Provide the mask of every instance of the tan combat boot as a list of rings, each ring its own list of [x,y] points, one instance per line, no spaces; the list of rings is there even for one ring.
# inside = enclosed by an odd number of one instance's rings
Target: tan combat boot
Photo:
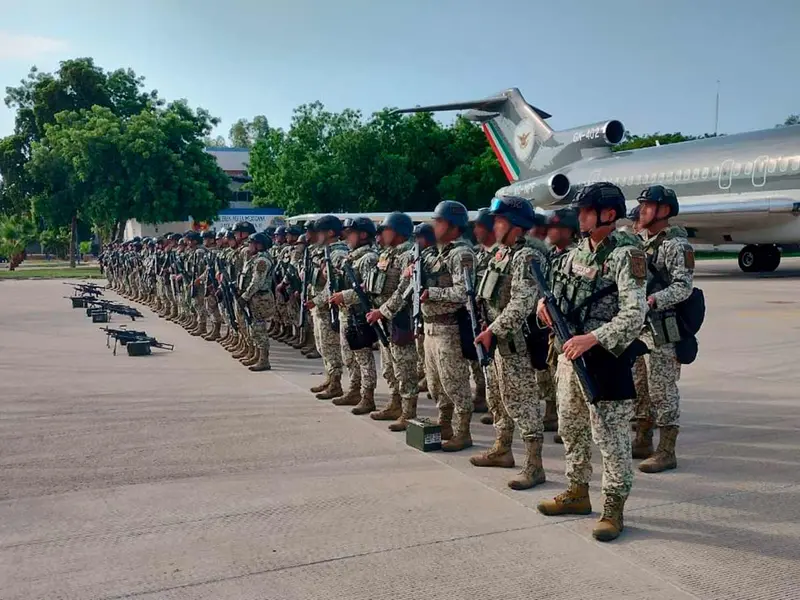
[[[497,436],[492,447],[486,451],[470,458],[471,464],[478,467],[492,467],[513,468],[515,464],[512,448],[513,432],[501,431]]]
[[[370,414],[370,418],[374,420],[388,420],[395,421],[401,417],[402,411],[401,404],[402,406],[402,399],[398,392],[393,392],[389,402],[382,410]]]
[[[636,435],[632,444],[632,458],[637,459],[646,459],[653,455],[654,450],[653,445],[653,425],[652,421],[646,420],[640,420],[636,429]]]
[[[543,439],[534,439],[524,441],[526,451],[525,464],[523,468],[516,477],[512,478],[508,483],[509,488],[516,490],[522,490],[529,489],[545,482],[546,478],[542,463],[542,451]]]
[[[350,380],[348,389],[346,394],[341,392],[337,396],[331,395],[332,403],[337,406],[358,406],[362,400],[360,388],[360,381]]]
[[[249,344],[243,337],[239,345],[239,349],[233,352],[232,357],[237,360],[240,360],[244,358],[249,355],[250,349]]]
[[[452,419],[454,409],[453,405],[440,407],[438,422],[441,428],[441,437],[442,441],[450,440],[453,436]]]
[[[545,401],[545,413],[543,418],[544,432],[558,432],[558,416],[555,401]]]
[[[549,516],[555,516],[575,514],[576,515],[585,515],[590,514],[592,510],[591,503],[588,491],[588,484],[580,484],[570,483],[569,488],[551,500],[542,501],[537,506],[538,511],[543,514]]]
[[[402,412],[400,418],[395,422],[390,424],[388,427],[390,431],[397,432],[405,431],[407,429],[408,421],[412,419],[416,418],[417,402],[417,398],[402,399]]]
[[[237,334],[229,329],[229,334],[226,338],[221,341],[221,345],[228,351],[232,351],[234,347],[238,344],[238,334]]]
[[[271,370],[271,365],[270,365],[268,352],[263,349],[258,349],[257,353],[258,357],[257,361],[253,364],[249,365],[248,368],[250,371],[257,372]]]
[[[492,412],[489,412],[481,417],[480,422],[483,424],[487,425],[491,425],[494,423],[494,419],[491,413]]]
[[[462,450],[472,446],[473,444],[470,430],[471,412],[467,412],[459,415],[456,421],[456,427],[452,438],[442,443],[442,450],[446,452],[453,452]]]
[[[316,394],[316,398],[322,400],[327,400],[337,398],[343,394],[343,391],[341,385],[341,375],[330,375],[330,382],[327,388],[323,392]]]
[[[658,473],[666,470],[675,469],[677,466],[677,461],[675,453],[675,446],[679,428],[675,426],[660,427],[660,434],[658,447],[653,455],[639,464],[639,470],[645,473]]]
[[[326,373],[324,381],[319,385],[310,388],[311,393],[319,393],[325,391],[331,383],[331,376]]]
[[[198,320],[197,327],[190,332],[191,335],[196,336],[202,336],[206,335],[207,331],[207,320]]]
[[[251,344],[249,348],[249,352],[241,361],[244,366],[251,366],[257,363],[259,359],[259,349],[255,344]]]
[[[615,495],[606,496],[602,515],[592,532],[593,537],[599,541],[605,542],[614,540],[620,535],[624,528],[623,510],[625,502],[625,498]]]
[[[483,386],[478,386],[476,389],[475,395],[473,399],[473,413],[487,413],[489,409],[486,400],[486,389],[485,385]]]
[[[205,341],[216,341],[221,338],[220,333],[221,327],[221,323],[214,322],[212,325],[212,329],[209,332],[202,336]]]
[[[376,409],[376,406],[374,400],[374,390],[366,390],[361,396],[361,400],[351,411],[352,414],[357,415],[362,415],[370,413]]]

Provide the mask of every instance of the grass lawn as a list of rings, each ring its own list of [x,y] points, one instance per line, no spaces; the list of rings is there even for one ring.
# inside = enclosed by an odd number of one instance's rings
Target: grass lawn
[[[9,271],[7,268],[0,270],[0,280],[9,279],[96,279],[103,278],[98,267],[81,268],[57,267],[52,268],[42,268],[28,269],[22,268],[15,271]]]

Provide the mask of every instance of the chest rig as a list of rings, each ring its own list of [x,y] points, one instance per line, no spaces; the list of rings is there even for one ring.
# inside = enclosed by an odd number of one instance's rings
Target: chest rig
[[[368,274],[365,284],[365,288],[368,293],[377,296],[383,296],[392,294],[399,285],[401,274],[398,258],[401,254],[410,248],[410,244],[406,242],[397,246],[385,249],[380,254],[377,263],[376,268]]]
[[[576,335],[585,333],[585,324],[590,320],[609,322],[615,314],[597,314],[593,309],[602,298],[618,296],[618,289],[610,271],[608,258],[617,245],[615,237],[609,237],[598,251],[593,254],[581,248],[565,257],[554,266],[552,273],[553,281],[552,286],[554,295],[558,300],[560,308]],[[618,312],[618,304],[614,313]]]
[[[510,299],[512,278],[511,271],[512,261],[516,251],[524,245],[518,244],[513,247],[503,247],[498,249],[486,266],[478,284],[477,295],[495,310],[500,310],[507,305]]]
[[[646,243],[644,250],[647,258],[648,274],[648,281],[646,290],[647,296],[664,289],[670,285],[670,275],[664,263],[660,259],[660,250],[666,240],[682,235],[682,230],[671,227],[663,235],[659,235],[650,243]],[[676,310],[672,308],[661,310],[650,308],[646,320],[647,326],[652,334],[654,343],[657,347],[670,343],[678,342],[681,338]]]
[[[424,283],[424,287],[429,288],[429,287],[448,288],[453,286],[453,278],[447,261],[451,252],[460,247],[470,247],[466,242],[457,240],[443,247],[440,252],[436,254],[432,253],[425,256],[425,263],[423,273]]]

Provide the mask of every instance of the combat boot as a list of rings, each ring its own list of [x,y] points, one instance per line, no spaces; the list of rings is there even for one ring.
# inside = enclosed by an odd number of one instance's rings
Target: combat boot
[[[653,455],[639,464],[639,471],[646,473],[658,473],[666,470],[675,469],[677,466],[677,461],[675,453],[676,440],[679,428],[675,426],[660,427],[660,434],[658,447]]]
[[[502,431],[497,436],[492,447],[488,450],[480,454],[470,457],[471,464],[478,467],[492,467],[513,468],[515,464],[512,447],[513,432]]]
[[[252,366],[258,362],[259,352],[258,348],[254,344],[250,344],[249,352],[240,362],[245,366]]]
[[[211,332],[207,334],[204,338],[207,341],[217,341],[221,339],[220,331],[221,329],[221,324],[222,323],[218,322],[213,323]]]
[[[546,478],[542,463],[542,451],[543,439],[524,440],[526,452],[525,463],[523,468],[517,476],[511,479],[508,483],[509,488],[516,490],[523,490],[528,489],[545,482]]]
[[[321,358],[321,356],[319,352],[318,352],[316,348],[315,348],[310,351],[310,352],[306,354],[306,358],[309,359],[317,359]]]
[[[297,332],[295,341],[291,345],[295,350],[299,350],[306,346],[306,336],[304,330],[297,328]]]
[[[364,415],[376,410],[376,406],[374,400],[374,389],[368,390],[362,393],[360,402],[351,410],[351,413],[355,415]]]
[[[486,389],[485,385],[476,387],[476,391],[473,400],[473,413],[488,413],[488,406],[486,400]]]
[[[558,433],[557,432],[554,436],[554,443],[563,445],[564,444],[562,436]]]
[[[328,400],[340,397],[343,393],[341,385],[341,375],[331,375],[329,384],[323,392],[316,394],[316,398],[322,400]]]
[[[311,393],[319,393],[325,391],[331,383],[331,376],[326,373],[325,378],[322,384],[310,388]]]
[[[423,393],[428,392],[428,388],[427,381],[425,377],[423,377],[419,380],[418,385],[418,389],[420,393]]]
[[[248,368],[250,371],[257,372],[271,370],[271,365],[270,365],[268,352],[263,349],[259,349],[257,352],[258,357],[257,361],[253,364],[249,365]]]
[[[558,416],[555,401],[546,401],[545,406],[545,413],[543,418],[544,432],[556,432],[558,429]]]
[[[269,326],[267,331],[267,335],[273,338],[277,330],[277,323],[276,321],[272,321]]]
[[[592,532],[593,537],[599,541],[607,542],[615,539],[620,535],[624,528],[624,524],[623,511],[625,502],[625,498],[617,495],[606,495],[602,515]]]
[[[179,313],[177,307],[173,305],[172,310],[171,309],[169,320],[174,321],[179,318]]]
[[[400,418],[402,411],[401,407],[402,399],[398,392],[393,392],[389,403],[380,411],[371,413],[369,417],[375,420],[389,420],[394,421]]]
[[[400,418],[395,422],[390,424],[388,427],[390,431],[397,432],[405,431],[407,429],[408,421],[412,419],[416,418],[417,404],[417,397],[402,400],[402,412]]]
[[[470,425],[472,413],[467,412],[458,415],[454,432],[452,438],[442,443],[441,449],[446,452],[454,452],[462,450],[472,446],[473,444],[470,431]]]
[[[346,393],[341,392],[336,396],[331,395],[332,403],[337,406],[356,406],[360,404],[362,400],[360,389],[360,382],[356,381],[350,380],[348,389]]]
[[[438,423],[441,429],[441,437],[442,441],[450,440],[453,436],[452,419],[454,409],[453,405],[450,405],[439,408],[439,414]]]
[[[207,321],[203,320],[198,320],[198,324],[197,324],[196,328],[189,333],[194,336],[202,336],[206,335],[207,331]]]
[[[637,459],[646,459],[653,455],[654,450],[653,445],[653,425],[652,421],[646,420],[641,420],[636,429],[636,435],[632,444],[632,458]]]
[[[494,421],[494,419],[491,413],[489,412],[481,417],[480,421],[482,424],[489,425],[493,425]]]
[[[284,326],[283,329],[283,333],[277,338],[277,342],[278,341],[289,344],[293,336],[291,328]]]
[[[238,342],[238,335],[229,331],[229,335],[219,343],[227,350],[230,351],[235,347]]]
[[[543,514],[549,516],[555,516],[575,514],[576,515],[585,515],[590,514],[592,510],[591,503],[588,491],[588,484],[582,484],[570,483],[569,488],[551,500],[542,501],[537,506],[538,511]]]
[[[245,358],[249,353],[250,348],[248,343],[243,339],[240,344],[239,349],[233,352],[232,357],[238,360]]]

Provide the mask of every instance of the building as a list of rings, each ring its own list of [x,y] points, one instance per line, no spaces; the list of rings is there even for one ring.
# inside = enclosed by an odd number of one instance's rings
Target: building
[[[220,166],[231,179],[231,188],[233,195],[229,208],[222,211],[212,223],[196,223],[192,219],[182,222],[155,224],[140,223],[135,220],[129,220],[125,227],[124,239],[129,240],[137,236],[141,237],[162,235],[168,232],[183,232],[192,228],[199,230],[211,229],[218,230],[224,227],[230,227],[238,221],[248,220],[260,231],[269,226],[276,226],[284,223],[283,210],[275,208],[258,208],[252,206],[252,192],[240,188],[250,180],[247,171],[249,160],[249,148],[209,147],[205,151],[216,158]]]

